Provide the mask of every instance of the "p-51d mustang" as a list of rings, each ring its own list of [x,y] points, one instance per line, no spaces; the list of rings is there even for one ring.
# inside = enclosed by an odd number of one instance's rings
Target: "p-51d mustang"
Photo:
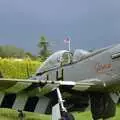
[[[70,120],[74,120],[73,116],[70,116],[67,111],[72,111],[76,110],[78,111],[85,110],[88,106],[90,102],[92,115],[93,119],[96,120],[100,118],[106,119],[115,115],[116,105],[118,101],[119,97],[120,85],[120,44],[118,44],[90,52],[82,50],[76,50],[72,53],[66,50],[62,50],[54,53],[45,61],[37,71],[35,75],[31,78],[26,80],[22,79],[23,80],[15,79],[10,79],[0,78],[0,107],[8,108],[19,109],[27,111],[45,113],[49,113],[53,110],[53,120],[63,119],[68,116]],[[66,101],[63,103],[63,99]],[[57,116],[55,113],[56,110]]]

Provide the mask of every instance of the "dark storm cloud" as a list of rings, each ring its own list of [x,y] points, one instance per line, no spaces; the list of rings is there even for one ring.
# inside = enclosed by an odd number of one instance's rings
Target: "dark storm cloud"
[[[119,35],[120,27],[120,1],[118,0],[112,1],[114,0],[75,0],[73,1],[67,0],[15,0],[0,0],[0,44],[14,44],[20,47],[22,47],[35,53],[36,51],[36,45],[41,35],[45,35],[49,40],[55,43],[53,46],[54,49],[61,49],[65,47],[64,43],[63,42],[64,36],[67,34],[71,36],[72,40],[72,47],[75,48],[83,48],[88,49],[106,46],[111,44],[115,44],[120,42],[120,33]]]

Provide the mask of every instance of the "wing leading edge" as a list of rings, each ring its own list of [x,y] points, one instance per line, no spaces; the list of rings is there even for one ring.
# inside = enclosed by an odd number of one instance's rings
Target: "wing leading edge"
[[[12,79],[0,78],[0,90],[3,92],[16,92],[16,93],[21,91],[33,85],[34,83],[34,89],[39,88],[37,87],[42,88],[46,87],[44,88],[50,87],[52,91],[58,87],[61,86],[72,86],[72,89],[75,90],[84,91],[88,89],[89,88],[93,87],[97,87],[97,85],[100,86],[100,85],[105,86],[104,82],[103,84],[101,80],[94,78],[96,79],[92,79],[80,80],[79,82],[71,81],[52,81],[46,80],[48,81],[43,80],[39,80],[23,79]],[[31,90],[30,88],[29,90]]]

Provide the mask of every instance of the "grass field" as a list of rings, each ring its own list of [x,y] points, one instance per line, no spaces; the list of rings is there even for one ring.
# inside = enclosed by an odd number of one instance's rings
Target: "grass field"
[[[0,111],[0,120],[19,120],[18,117],[18,112],[17,112],[14,110],[1,108]],[[35,113],[25,112],[25,120],[51,120],[51,116],[47,115],[43,115]],[[74,113],[73,113],[76,119],[77,120],[91,120],[92,118],[91,117],[91,113],[90,112],[86,112],[80,113],[76,112]],[[117,107],[117,110],[116,117],[115,117],[110,120],[120,120],[120,107]]]

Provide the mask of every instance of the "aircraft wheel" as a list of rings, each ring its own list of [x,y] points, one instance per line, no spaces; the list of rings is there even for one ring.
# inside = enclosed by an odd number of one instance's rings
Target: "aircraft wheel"
[[[70,113],[64,112],[62,116],[62,119],[60,120],[75,120],[74,116]]]

